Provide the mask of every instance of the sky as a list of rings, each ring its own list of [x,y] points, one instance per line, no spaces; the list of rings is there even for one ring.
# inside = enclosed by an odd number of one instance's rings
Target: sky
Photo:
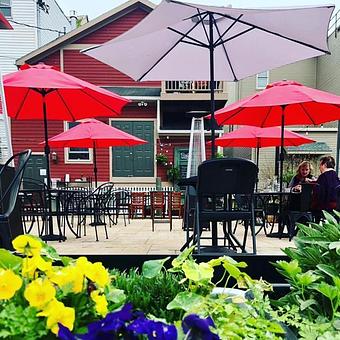
[[[332,4],[336,4],[336,11],[340,9],[340,0],[326,1],[328,0],[194,0],[190,2],[208,5],[225,6],[231,5],[234,7],[246,8],[267,7],[277,7],[309,5]],[[98,16],[118,6],[127,0],[99,0],[95,1],[91,0],[57,0],[58,4],[63,10],[66,15],[69,15],[70,10],[75,10],[78,15],[85,14],[89,15],[89,19],[93,19]],[[151,0],[153,3],[158,4],[161,0]]]

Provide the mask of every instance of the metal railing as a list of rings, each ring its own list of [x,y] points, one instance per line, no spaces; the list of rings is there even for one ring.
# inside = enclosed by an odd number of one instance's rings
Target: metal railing
[[[335,37],[336,39],[339,28],[340,10],[339,10],[331,17],[328,30],[328,36],[332,35],[334,31]]]
[[[165,91],[168,93],[209,93],[210,91],[210,82],[208,81],[197,81],[182,80],[178,81],[166,81],[165,84]],[[215,81],[215,92],[222,92],[223,90],[223,82],[221,81]]]

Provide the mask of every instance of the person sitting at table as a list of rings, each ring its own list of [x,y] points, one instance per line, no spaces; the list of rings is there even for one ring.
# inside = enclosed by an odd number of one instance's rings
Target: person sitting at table
[[[316,221],[319,222],[322,215],[322,210],[331,211],[336,208],[337,194],[337,187],[340,186],[340,180],[335,170],[335,159],[331,156],[322,156],[319,165],[320,173],[313,191],[313,197],[312,208]]]
[[[304,161],[299,164],[296,174],[292,179],[288,186],[294,192],[301,192],[301,184],[306,183],[312,182],[316,180],[316,178],[311,174],[312,170],[313,170],[312,165],[309,161]]]

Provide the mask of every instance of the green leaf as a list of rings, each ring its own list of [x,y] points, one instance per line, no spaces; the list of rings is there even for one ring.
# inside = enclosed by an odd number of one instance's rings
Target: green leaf
[[[308,299],[310,300],[302,301],[300,304],[300,308],[302,311],[306,309],[312,305],[318,305],[317,301],[313,299]]]
[[[337,254],[340,255],[340,241],[334,241],[336,242],[331,242],[329,245],[329,249],[332,250],[334,250],[335,249]]]
[[[338,276],[338,273],[334,267],[330,265],[322,264],[318,264],[317,267],[319,270],[328,275],[331,277],[335,277]]]
[[[338,296],[339,290],[335,287],[328,284],[324,282],[321,283],[315,286],[315,290],[319,291],[322,294],[328,298],[332,301],[333,300]]]
[[[194,307],[195,307],[196,309],[199,304],[203,303],[204,299],[205,298],[201,296],[191,292],[181,292],[177,294],[177,295],[174,299],[174,300],[170,302],[167,306],[168,311],[169,310],[174,309],[182,309],[186,311],[188,311]]]
[[[9,251],[4,249],[0,249],[0,267],[5,269],[12,268],[12,269],[21,265],[22,261],[22,258],[14,255]]]
[[[109,286],[109,288],[107,292],[105,292],[105,295],[107,300],[116,304],[122,305],[125,301],[126,300],[126,296],[123,290],[114,288],[111,286]]]
[[[61,261],[61,258],[57,252],[56,249],[49,245],[43,242],[42,243],[42,249],[41,254],[45,256],[53,261]]]
[[[67,266],[70,265],[73,261],[74,263],[74,259],[70,257],[66,256],[61,256],[61,260],[64,266]]]
[[[183,263],[182,268],[186,277],[191,280],[197,282],[197,281],[206,280],[210,280],[213,276],[214,269],[207,263],[202,263],[198,264],[196,263],[192,260],[187,260]]]
[[[297,260],[294,260],[290,262],[289,263],[285,261],[278,261],[276,262],[276,266],[281,269],[286,273],[288,274],[288,276],[293,278],[302,271]]]
[[[183,263],[188,257],[192,252],[194,250],[195,246],[191,246],[193,247],[188,248],[182,252],[179,256],[174,259],[173,258],[172,265],[175,268],[180,267]]]
[[[165,262],[170,259],[170,257],[166,257],[168,258],[156,260],[152,260],[144,262],[142,268],[142,275],[145,277],[150,279],[156,277],[161,271],[163,267]]]
[[[231,276],[237,280],[239,277],[241,273],[241,271],[234,265],[230,263],[224,261],[223,266],[227,271],[230,275]]]
[[[313,283],[319,279],[321,277],[317,275],[315,275],[312,271],[308,271],[306,272],[301,274],[297,274],[296,276],[297,280],[298,283],[303,286],[307,286]]]
[[[333,224],[337,224],[337,221],[333,215],[326,211],[323,211],[323,214],[325,218],[327,221],[328,222]]]

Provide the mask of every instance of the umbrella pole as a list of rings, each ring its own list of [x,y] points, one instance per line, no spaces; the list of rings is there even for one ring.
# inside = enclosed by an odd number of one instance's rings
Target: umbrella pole
[[[94,165],[94,169],[95,181],[95,185],[96,189],[98,185],[97,181],[98,183],[97,178],[97,166],[96,153],[96,149],[95,142],[93,142],[93,149]]]
[[[280,183],[279,190],[282,194],[283,186],[283,171],[284,153],[284,149],[283,151],[284,145],[284,127],[285,121],[284,117],[286,105],[282,105],[281,107],[282,111],[281,120],[281,137],[280,158]],[[281,238],[283,234],[284,225],[283,224],[283,215],[282,217],[283,209],[283,197],[280,193],[279,197],[279,219],[278,224],[279,222],[278,230],[278,234],[279,238]]]
[[[53,234],[53,219],[52,212],[51,189],[51,185],[50,164],[49,160],[50,148],[48,142],[48,132],[47,113],[45,97],[47,93],[44,89],[41,93],[43,100],[43,106],[44,126],[45,146],[44,151],[45,151],[47,179],[47,227],[48,233],[40,238],[45,241],[57,241],[66,240],[66,237],[60,234],[58,235]]]
[[[211,116],[210,120],[211,130],[211,158],[214,159],[216,155],[215,140],[215,128],[216,124],[215,115],[215,101],[214,97],[215,93],[215,89],[214,68],[214,53],[213,30],[213,22],[214,18],[212,13],[209,13],[209,45],[210,67],[210,112]]]
[[[258,169],[259,161],[259,148],[260,150],[259,146],[257,146],[256,155],[256,165]],[[259,179],[257,175],[256,186],[256,192],[258,189],[258,185]]]

